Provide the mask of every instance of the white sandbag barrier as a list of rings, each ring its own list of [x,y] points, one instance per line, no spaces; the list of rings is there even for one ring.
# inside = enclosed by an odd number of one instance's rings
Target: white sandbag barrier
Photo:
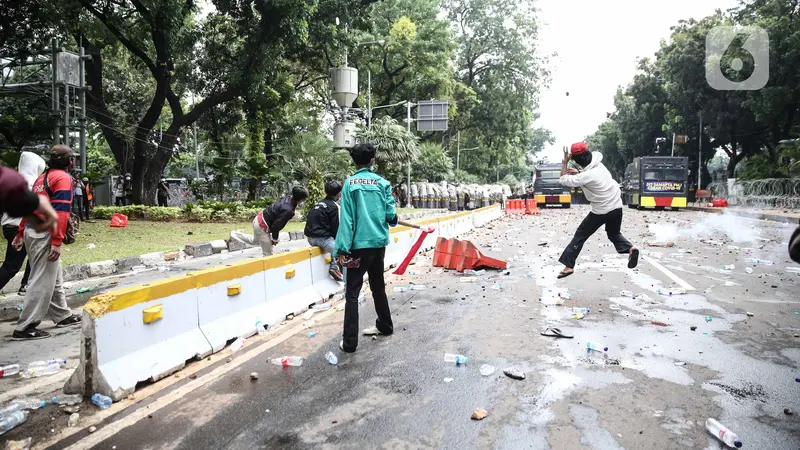
[[[84,307],[82,328],[80,365],[65,384],[65,392],[89,395],[101,393],[117,401],[131,394],[139,382],[160,379],[184,367],[186,362],[221,350],[233,339],[251,336],[257,332],[257,323],[267,326],[277,324],[289,314],[302,312],[315,303],[327,301],[344,291],[344,284],[333,281],[328,274],[330,255],[324,253],[316,246],[275,255],[212,268],[131,288],[122,289],[93,297]],[[499,205],[423,220],[419,225],[433,225],[437,229],[424,240],[421,251],[432,250],[438,237],[455,237],[502,216]],[[395,227],[391,232],[386,254],[387,266],[400,263],[421,232],[407,227]]]

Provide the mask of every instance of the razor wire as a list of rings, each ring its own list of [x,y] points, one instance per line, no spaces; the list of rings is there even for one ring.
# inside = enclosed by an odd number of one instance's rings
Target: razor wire
[[[800,209],[800,178],[787,178],[781,179],[737,180],[730,189],[728,183],[716,182],[709,185],[715,197],[723,197],[728,199],[730,205],[754,209]]]

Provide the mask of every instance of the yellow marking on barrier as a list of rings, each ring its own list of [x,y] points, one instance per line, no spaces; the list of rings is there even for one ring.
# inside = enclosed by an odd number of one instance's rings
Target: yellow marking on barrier
[[[227,288],[227,295],[229,296],[233,296],[238,295],[241,293],[242,287],[240,283],[236,283],[238,284],[229,285]]]
[[[332,261],[332,257],[330,255],[326,255],[324,259],[326,264],[330,264]]]
[[[295,264],[310,259],[314,253],[314,249],[316,249],[317,255],[322,255],[318,247],[310,247],[270,256],[262,258],[264,262],[264,267],[266,270],[280,267],[291,264]]]
[[[143,309],[143,321],[146,325],[157,321],[163,319],[163,305],[160,304],[158,305]]]
[[[215,267],[190,273],[189,276],[193,277],[196,281],[196,288],[202,288],[236,279],[242,278],[260,273],[264,271],[264,263],[263,259],[255,259],[231,264],[223,267]]]
[[[399,238],[398,237],[394,237],[394,242],[397,243],[399,242]]]
[[[285,279],[289,279],[293,278],[296,274],[296,269],[292,266],[293,267],[286,268],[285,271]]]
[[[92,317],[96,318],[109,312],[122,310],[137,304],[171,296],[196,288],[196,280],[190,276],[181,276],[152,282],[148,284],[118,290],[92,297],[84,308]]]

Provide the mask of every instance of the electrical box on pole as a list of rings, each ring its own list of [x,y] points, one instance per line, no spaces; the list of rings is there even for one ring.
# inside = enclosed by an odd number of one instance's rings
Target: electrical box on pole
[[[341,122],[337,122],[334,126],[333,130],[335,146],[337,148],[351,148],[356,145],[357,129],[355,122],[346,121]]]
[[[350,67],[340,67],[331,70],[331,91],[332,97],[339,107],[344,108],[350,108],[358,95],[358,70]]]
[[[444,100],[420,100],[417,104],[417,131],[446,131],[448,128],[448,114],[449,102]]]

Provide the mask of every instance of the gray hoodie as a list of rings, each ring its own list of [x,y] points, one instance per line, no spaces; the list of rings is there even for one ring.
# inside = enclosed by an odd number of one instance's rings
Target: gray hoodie
[[[30,152],[22,152],[20,156],[18,167],[18,171],[28,183],[28,189],[31,189],[33,184],[36,180],[43,172],[45,168],[45,162],[40,156]],[[2,226],[19,226],[22,218],[12,218],[3,213],[1,222]]]
[[[581,187],[586,198],[591,204],[591,212],[598,215],[606,214],[616,209],[622,208],[621,194],[618,183],[614,179],[608,170],[602,163],[602,154],[593,151],[591,163],[582,171],[575,175],[565,175],[560,177],[560,183],[565,186],[570,187]]]

